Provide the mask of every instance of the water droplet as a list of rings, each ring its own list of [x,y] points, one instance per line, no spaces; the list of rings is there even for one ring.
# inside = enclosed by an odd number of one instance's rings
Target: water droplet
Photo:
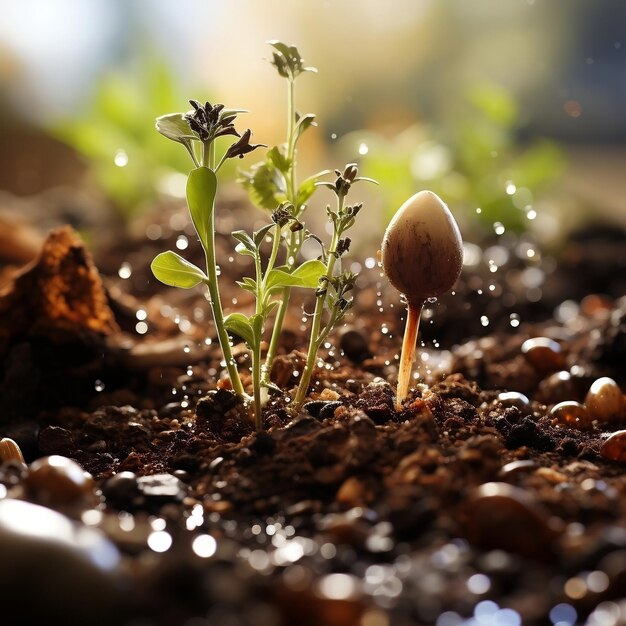
[[[160,239],[162,235],[162,229],[160,225],[156,224],[149,224],[146,229],[146,237],[153,241]]]
[[[96,379],[94,385],[95,391],[100,392],[101,392],[105,389],[105,385],[102,380],[98,379]]]
[[[505,191],[507,195],[514,195],[517,189],[516,185],[511,181],[507,181],[505,188]]]
[[[185,344],[184,348],[183,346],[183,351],[186,353],[190,353],[191,350],[189,345],[187,344]]]
[[[330,138],[333,140],[337,139],[337,134],[335,133],[331,133]]]
[[[363,142],[361,142],[358,148],[358,151],[360,155],[365,155],[369,152],[369,148],[367,144]]]
[[[189,244],[188,238],[184,235],[179,235],[176,241],[176,247],[180,250],[186,250]]]
[[[148,329],[148,325],[145,321],[141,321],[136,324],[135,329],[138,334],[142,335],[147,333]]]
[[[168,551],[172,544],[172,538],[170,534],[163,530],[158,530],[160,531],[155,531],[149,535],[147,542],[149,547],[154,551],[159,553]]]
[[[114,160],[114,164],[118,167],[125,167],[128,163],[128,155],[124,150],[120,149],[115,153]]]
[[[129,279],[132,274],[132,266],[127,262],[123,262],[120,267],[118,271],[118,276],[123,279]]]
[[[494,226],[494,230],[497,235],[501,235],[504,234],[505,230],[506,230],[504,226],[501,222],[495,222],[493,226]]]
[[[145,309],[141,308],[137,310],[136,315],[137,320],[142,321],[147,319],[147,312]]]
[[[480,317],[481,325],[485,327],[489,325],[489,318],[486,316],[484,315]]]

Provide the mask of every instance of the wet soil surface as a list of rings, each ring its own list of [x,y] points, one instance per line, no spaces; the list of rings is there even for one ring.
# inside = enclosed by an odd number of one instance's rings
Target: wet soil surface
[[[77,240],[67,232],[54,275],[26,273],[4,296],[4,325],[0,434],[18,441],[29,467],[13,459],[0,466],[0,547],[16,546],[11,573],[0,574],[0,586],[11,600],[4,623],[169,625],[358,626],[490,624],[626,624],[626,435],[626,409],[620,390],[618,402],[603,387],[593,398],[587,395],[594,380],[607,375],[625,390],[626,302],[607,295],[540,304],[512,298],[515,280],[502,281],[490,297],[488,264],[481,279],[488,300],[475,318],[464,306],[475,299],[477,270],[464,274],[455,295],[432,307],[423,324],[427,344],[419,357],[421,378],[401,412],[394,409],[394,388],[402,326],[402,305],[381,280],[378,267],[368,268],[350,325],[338,331],[320,353],[320,363],[304,408],[294,413],[289,402],[298,380],[305,340],[297,301],[272,377],[285,394],[271,398],[264,412],[265,431],[254,432],[246,412],[225,384],[205,300],[200,293],[165,293],[148,280],[147,264],[165,243],[121,246],[102,262],[103,283]],[[63,274],[83,284],[81,320],[72,320],[64,308]],[[244,308],[251,303],[227,284],[242,268],[224,269],[224,299]],[[235,350],[244,383],[249,385],[247,352],[240,343]],[[57,295],[52,301],[33,298],[37,287]],[[581,403],[576,409],[552,410],[562,401]],[[58,529],[67,521],[67,541]],[[12,509],[15,499],[27,508]]]

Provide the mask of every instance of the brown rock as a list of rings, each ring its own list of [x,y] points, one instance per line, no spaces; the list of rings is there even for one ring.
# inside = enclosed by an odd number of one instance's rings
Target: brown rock
[[[626,430],[621,430],[613,433],[606,439],[600,449],[600,453],[602,457],[608,460],[620,462],[626,462]]]
[[[25,485],[28,496],[38,503],[67,513],[81,510],[95,504],[95,483],[91,475],[83,470],[77,463],[70,459],[59,455],[40,458],[31,464],[29,473],[25,480]]]
[[[521,351],[526,359],[538,372],[547,373],[562,369],[565,365],[565,358],[562,352],[560,345],[555,341],[546,337],[535,337],[526,341],[522,344]]]
[[[567,370],[562,370],[552,374],[539,383],[538,391],[536,395],[537,400],[546,404],[558,403],[564,401],[577,399],[577,391],[575,383],[571,374]]]
[[[548,514],[529,492],[506,483],[491,482],[481,485],[472,494],[464,506],[463,515],[463,522],[468,539],[475,545],[489,549],[500,549],[530,558],[541,560],[549,558],[553,551],[553,543],[559,534],[552,525]]]
[[[42,336],[54,341],[62,341],[66,338],[84,334],[108,335],[118,330],[113,314],[107,303],[107,299],[100,277],[89,253],[75,231],[68,226],[53,230],[45,241],[39,258],[20,272],[10,285],[6,286],[0,294],[0,355],[13,335]]]
[[[588,411],[592,417],[602,422],[607,422],[619,419],[621,417],[624,406],[624,402],[621,389],[613,379],[608,377],[600,377],[591,386],[585,399],[585,403]]]
[[[550,414],[557,419],[561,425],[567,426],[584,430],[590,428],[591,424],[591,419],[586,407],[576,401],[565,401],[557,404],[551,409]]]

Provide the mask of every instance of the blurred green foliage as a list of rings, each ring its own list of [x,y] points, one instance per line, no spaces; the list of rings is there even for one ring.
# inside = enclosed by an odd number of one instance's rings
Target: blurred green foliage
[[[178,110],[185,102],[182,89],[178,86],[173,73],[166,64],[152,57],[147,57],[136,71],[124,73],[120,71],[107,73],[99,80],[93,99],[80,115],[58,124],[52,132],[80,153],[89,164],[89,172],[95,182],[107,195],[123,218],[127,219],[143,210],[157,195],[163,177],[174,172],[187,172],[190,168],[188,156],[181,151],[174,149],[154,130],[154,119],[164,111]]]
[[[528,226],[527,215],[537,194],[559,176],[564,166],[564,156],[553,142],[538,138],[522,144],[517,140],[521,117],[516,103],[508,92],[496,85],[480,85],[468,90],[465,100],[453,102],[432,125],[413,125],[391,139],[367,132],[354,132],[346,138],[354,155],[364,143],[368,153],[362,156],[362,168],[379,181],[389,218],[401,204],[420,189],[430,189],[441,196],[451,206],[461,210],[463,222],[492,230],[494,222],[500,222],[508,229],[522,231]]]

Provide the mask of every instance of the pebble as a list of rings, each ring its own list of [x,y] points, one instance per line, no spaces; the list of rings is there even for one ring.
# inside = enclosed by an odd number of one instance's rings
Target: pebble
[[[585,406],[575,401],[565,401],[557,404],[551,409],[550,414],[557,419],[560,424],[566,426],[576,428],[583,430],[590,428],[592,420]]]
[[[576,398],[577,389],[571,373],[565,370],[561,370],[552,374],[540,382],[536,396],[537,400],[546,404],[552,404],[570,400]]]
[[[338,503],[347,507],[355,507],[362,504],[366,496],[366,489],[362,482],[356,477],[353,476],[346,479],[339,488],[335,497],[335,499]]]
[[[140,492],[147,502],[158,504],[174,501],[182,501],[187,493],[187,486],[179,479],[173,475],[165,473],[139,477],[137,480],[137,485]]]
[[[96,501],[95,489],[96,485],[92,476],[83,470],[79,464],[68,458],[57,455],[40,458],[30,465],[29,472],[24,482],[27,495],[38,503],[65,512],[72,510],[88,508],[94,505]]]
[[[620,430],[613,433],[605,440],[600,449],[600,453],[602,457],[608,460],[620,462],[626,462],[626,430]]]
[[[367,337],[360,331],[352,327],[348,326],[340,333],[339,342],[339,347],[352,362],[359,363],[372,356],[369,347]]]
[[[140,493],[137,480],[135,473],[128,471],[121,471],[110,478],[102,485],[102,490],[108,504],[121,509],[132,508],[136,503],[141,494]]]
[[[565,364],[565,358],[562,352],[560,345],[555,341],[546,337],[536,337],[525,341],[521,347],[521,351],[525,358],[538,372],[545,373],[553,372],[564,368]]]
[[[502,467],[499,473],[500,477],[504,478],[526,472],[532,471],[537,468],[537,464],[535,461],[528,459],[523,459],[510,462]]]
[[[624,405],[623,395],[621,389],[613,379],[608,377],[600,377],[591,386],[586,396],[585,401],[587,409],[593,418],[597,419],[602,422],[607,422],[617,420],[622,416]]]
[[[516,407],[522,411],[530,407],[530,401],[527,396],[518,392],[512,391],[510,392],[503,392],[498,394],[497,399],[504,407]]]
[[[503,550],[526,557],[540,560],[548,558],[552,552],[552,544],[558,533],[552,526],[548,515],[528,492],[507,483],[491,482],[479,486],[469,498],[464,507],[464,524],[467,537],[473,544],[486,548]]]
[[[49,426],[40,431],[38,444],[41,452],[46,455],[64,455],[69,453],[76,448],[75,446],[71,432],[61,427],[55,426]]]
[[[335,401],[315,400],[305,403],[303,407],[311,416],[323,419],[332,416],[336,408],[342,406],[342,401]]]
[[[45,507],[23,501],[8,498],[0,501],[0,552],[6,567],[0,568],[0,586],[3,598],[7,599],[2,608],[2,624],[80,624],[101,625],[119,623],[120,593],[116,580],[120,561],[119,551],[99,530],[75,523],[62,514]],[[32,600],[36,592],[36,601]]]

